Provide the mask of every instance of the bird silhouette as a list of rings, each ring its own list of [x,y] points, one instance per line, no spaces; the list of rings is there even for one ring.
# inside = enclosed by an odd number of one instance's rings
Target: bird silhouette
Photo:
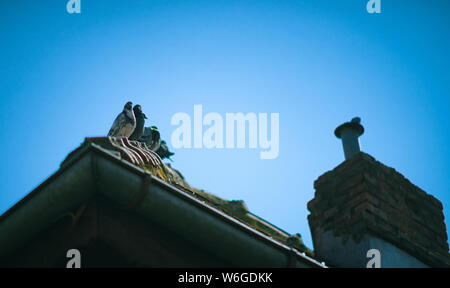
[[[136,119],[136,126],[133,132],[129,138],[131,140],[139,140],[144,133],[144,129],[145,119],[147,119],[146,115],[142,112],[142,108],[141,105],[136,105],[133,107],[133,111]]]
[[[117,116],[107,136],[114,137],[124,137],[128,138],[133,132],[136,126],[136,119],[134,113],[132,109],[132,102],[127,102],[124,107],[122,112]]]
[[[171,161],[173,161],[170,157],[174,155],[174,153],[169,151],[169,149],[165,141],[163,140],[160,145],[159,149],[155,152],[162,158],[160,159],[164,159],[166,158],[170,160]]]

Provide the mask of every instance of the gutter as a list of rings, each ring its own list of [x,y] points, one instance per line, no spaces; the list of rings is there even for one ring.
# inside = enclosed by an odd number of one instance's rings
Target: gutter
[[[31,193],[3,214],[0,218],[0,259],[3,259],[27,242],[36,234],[47,227],[60,215],[78,207],[97,193],[102,195],[124,207],[132,208],[139,215],[171,231],[180,237],[199,244],[203,249],[237,267],[307,267],[326,268],[325,265],[286,245],[279,242],[181,190],[153,176],[148,172],[123,160],[117,155],[93,143],[87,146]]]

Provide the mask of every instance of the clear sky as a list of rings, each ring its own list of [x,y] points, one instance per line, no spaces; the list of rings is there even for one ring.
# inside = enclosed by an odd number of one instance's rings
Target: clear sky
[[[194,104],[203,104],[203,113],[216,112],[225,117],[225,113],[280,113],[280,149],[278,159],[261,161],[258,149],[174,149],[174,166],[181,171],[191,184],[229,200],[242,198],[252,212],[291,233],[300,232],[307,246],[312,247],[306,204],[314,195],[313,182],[317,177],[341,163],[344,158],[340,141],[333,134],[334,128],[355,116],[360,116],[367,132],[360,138],[362,150],[401,173],[412,182],[442,201],[448,227],[450,212],[450,122],[450,1],[442,0],[414,1],[382,0],[382,14],[367,14],[366,0],[334,1],[198,1],[140,1],[82,0],[81,14],[67,14],[65,0],[53,1],[1,0],[0,5],[0,120],[2,163],[0,170],[0,213],[2,213],[57,170],[62,160],[88,136],[106,135],[114,119],[128,100],[141,104],[148,117],[147,125],[157,125],[171,147],[170,136],[176,127],[170,124],[171,117],[179,111],[193,115]]]

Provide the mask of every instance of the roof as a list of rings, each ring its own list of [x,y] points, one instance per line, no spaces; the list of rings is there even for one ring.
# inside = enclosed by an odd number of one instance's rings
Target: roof
[[[45,226],[49,219],[63,213],[68,209],[75,207],[90,197],[89,193],[98,193],[99,190],[117,202],[134,207],[139,214],[150,215],[154,218],[172,216],[169,214],[176,214],[176,210],[157,210],[154,203],[148,202],[149,193],[156,193],[162,197],[174,197],[160,205],[171,205],[170,209],[175,209],[173,201],[179,201],[176,207],[193,214],[183,214],[187,221],[192,220],[194,225],[201,220],[203,225],[200,231],[205,232],[205,219],[211,219],[212,229],[219,233],[220,228],[231,233],[242,233],[252,238],[244,238],[254,246],[246,249],[260,249],[254,253],[264,254],[261,249],[267,250],[267,257],[275,261],[284,260],[286,252],[299,261],[313,267],[326,267],[312,258],[312,251],[304,246],[299,234],[291,235],[270,223],[249,212],[243,201],[228,201],[207,192],[191,187],[180,173],[169,165],[165,165],[157,155],[138,142],[108,137],[98,137],[94,138],[86,138],[82,145],[70,153],[62,163],[60,169],[19,202],[3,214],[0,219],[0,255],[5,254]],[[244,243],[227,242],[218,235],[218,242],[223,241],[222,245],[244,245]],[[205,241],[206,235],[191,235],[200,241]],[[283,253],[283,257],[275,259],[274,250]],[[173,226],[176,232],[184,233],[182,228]],[[25,211],[27,207],[33,207],[33,212]],[[44,190],[50,198],[43,199]],[[202,212],[202,218],[198,218],[199,208]],[[93,190],[87,187],[95,187],[94,192],[86,192]],[[65,191],[75,189],[78,193]],[[24,225],[33,227],[25,230]],[[208,243],[212,248],[215,244]],[[146,184],[142,185],[142,178]],[[233,230],[229,230],[231,225]]]

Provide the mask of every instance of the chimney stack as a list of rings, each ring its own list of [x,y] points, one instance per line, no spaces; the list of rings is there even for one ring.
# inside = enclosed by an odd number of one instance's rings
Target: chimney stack
[[[357,267],[364,268],[373,264],[370,257],[378,249],[380,262],[377,267],[450,267],[450,256],[442,203],[413,184],[397,171],[382,164],[369,155],[359,151],[358,136],[363,133],[363,128],[359,123],[359,117],[336,128],[335,134],[343,139],[344,150],[347,160],[318,178],[314,184],[315,196],[308,204],[309,215],[308,219],[313,241],[315,255],[320,261],[324,261],[331,267]]]
[[[361,120],[359,117],[355,117],[349,122],[344,123],[335,129],[335,136],[342,139],[343,149],[344,149],[345,159],[349,159],[352,156],[360,152],[361,151],[358,137],[364,133],[364,127],[360,124]]]

